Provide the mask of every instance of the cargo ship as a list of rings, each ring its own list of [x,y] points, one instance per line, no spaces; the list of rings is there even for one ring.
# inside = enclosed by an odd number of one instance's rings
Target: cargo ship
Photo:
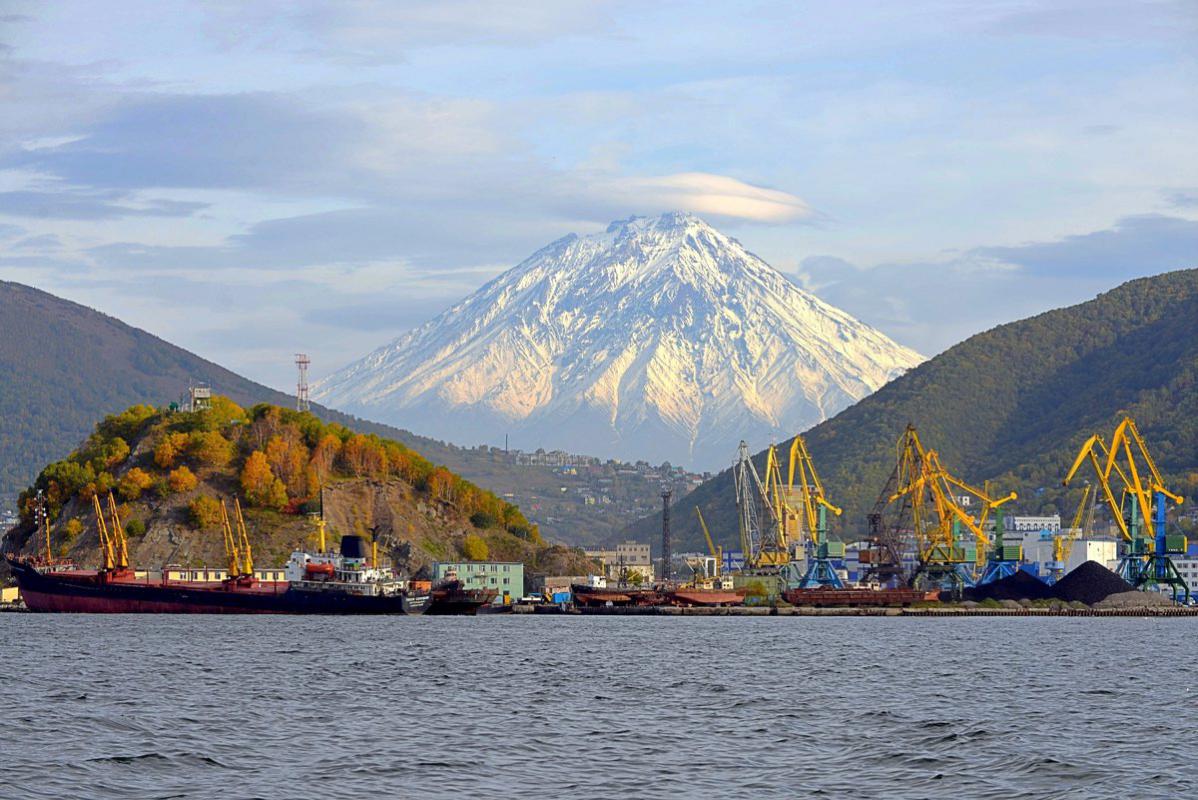
[[[295,551],[287,564],[288,581],[264,582],[244,573],[218,582],[192,582],[140,577],[128,567],[108,567],[97,570],[83,570],[58,565],[50,569],[28,560],[5,556],[27,608],[34,612],[87,613],[223,613],[300,614],[422,614],[428,609],[430,597],[426,594],[409,592],[408,583],[366,563],[364,539],[356,536],[342,537],[340,554]]]

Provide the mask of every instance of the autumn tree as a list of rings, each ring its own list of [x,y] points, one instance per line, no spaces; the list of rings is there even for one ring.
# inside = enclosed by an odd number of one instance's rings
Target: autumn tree
[[[188,454],[198,465],[218,468],[227,465],[233,455],[233,445],[217,431],[194,431],[188,434],[187,447]]]
[[[150,488],[154,482],[152,477],[142,469],[135,467],[127,472],[118,482],[117,489],[122,498],[130,501],[138,499],[143,491]]]
[[[462,549],[463,557],[468,560],[475,561],[484,561],[488,559],[489,555],[489,549],[485,540],[476,534],[471,533],[466,535],[463,540]]]
[[[192,524],[198,528],[204,528],[216,526],[221,520],[221,507],[219,501],[207,495],[199,495],[189,503],[189,514]]]
[[[172,433],[168,432],[162,436],[153,451],[153,458],[156,465],[162,469],[169,469],[175,466],[177,460],[186,450],[188,443],[188,435],[181,433]]]
[[[427,483],[429,493],[436,499],[446,502],[452,502],[454,494],[454,480],[456,476],[445,467],[439,466],[433,469],[428,478]]]
[[[283,482],[289,496],[301,498],[307,496],[306,477],[306,468],[308,457],[308,449],[292,430],[289,435],[275,435],[268,440],[264,454],[274,474]]]
[[[386,472],[387,464],[386,454],[381,445],[371,437],[360,434],[354,434],[342,446],[341,455],[342,461],[348,471],[356,477],[380,477]]]
[[[168,476],[167,481],[169,488],[172,492],[179,493],[189,491],[195,489],[198,484],[197,478],[187,466],[180,466],[171,471]]]
[[[342,446],[341,440],[335,435],[329,433],[321,436],[312,450],[310,464],[316,479],[316,484],[310,488],[324,484],[331,473]]]
[[[240,483],[247,500],[254,505],[279,509],[287,504],[286,488],[280,479],[275,476],[264,453],[255,449],[248,457],[240,475]]]

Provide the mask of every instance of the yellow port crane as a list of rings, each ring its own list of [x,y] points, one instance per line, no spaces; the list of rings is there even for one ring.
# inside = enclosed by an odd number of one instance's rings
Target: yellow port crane
[[[1168,585],[1176,601],[1180,594],[1187,603],[1191,592],[1170,557],[1184,554],[1188,548],[1185,535],[1166,533],[1167,503],[1182,504],[1183,498],[1169,490],[1133,419],[1127,415],[1116,427],[1108,447],[1099,434],[1092,434],[1082,446],[1063,482],[1066,487],[1085,463],[1090,465],[1124,543],[1117,572],[1134,587]],[[1116,489],[1120,489],[1120,498],[1116,501]]]
[[[704,519],[700,508],[696,504],[695,511],[709,551],[711,555],[715,560],[715,569],[712,578],[718,578],[722,567],[723,557],[723,548],[715,544]]]
[[[900,452],[898,489],[889,497],[889,502],[904,501],[909,505],[918,563],[909,583],[914,587],[947,589],[956,595],[971,581],[965,565],[977,562],[977,548],[988,548],[994,543],[984,528],[990,512],[1017,498],[1015,491],[999,499],[953,476],[942,464],[936,450],[925,450],[913,430],[909,429],[901,441],[906,451]],[[962,503],[965,497],[977,498],[981,511],[976,518],[964,510]],[[973,536],[974,544],[963,544],[958,535],[961,527]]]
[[[780,459],[775,445],[771,444],[767,451],[764,485],[764,498],[770,512],[769,521],[757,559],[757,566],[780,566],[792,560],[790,527],[794,521],[793,512],[788,502],[787,488],[782,480]]]
[[[761,478],[753,462],[746,441],[739,444],[737,461],[733,469],[738,515],[738,525],[745,566],[752,568],[771,568],[787,563],[789,556],[787,552],[781,495],[782,485],[775,447],[771,446],[767,455],[766,474],[769,487]]]
[[[794,568],[787,571],[787,583],[795,588],[816,588],[820,587],[843,588],[843,583],[836,569],[835,560],[844,558],[845,552],[844,542],[830,542],[827,533],[827,511],[839,517],[843,510],[828,501],[824,488],[803,437],[796,434],[791,444],[787,477],[788,518],[794,518],[802,528],[791,536],[791,541],[803,543],[807,565],[801,577]]]
[[[1068,565],[1074,543],[1080,538],[1084,539],[1092,529],[1095,514],[1098,495],[1091,483],[1087,480],[1070,528],[1066,531],[1062,531],[1053,537],[1053,560],[1047,566],[1050,579],[1054,583],[1063,576]]]

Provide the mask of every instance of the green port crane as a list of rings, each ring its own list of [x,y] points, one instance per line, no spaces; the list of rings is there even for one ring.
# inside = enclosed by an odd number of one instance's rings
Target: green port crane
[[[1185,554],[1188,542],[1183,534],[1168,534],[1166,527],[1168,504],[1182,505],[1183,498],[1168,489],[1133,419],[1128,415],[1117,425],[1108,447],[1100,434],[1092,434],[1082,446],[1063,482],[1066,487],[1085,463],[1089,463],[1095,474],[1104,499],[1120,532],[1123,544],[1117,573],[1136,588],[1169,586],[1174,600],[1189,603],[1190,589],[1173,562],[1172,556]]]

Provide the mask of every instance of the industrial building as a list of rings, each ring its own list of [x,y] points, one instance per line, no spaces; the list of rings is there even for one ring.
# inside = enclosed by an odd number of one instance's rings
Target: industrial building
[[[585,551],[587,556],[599,562],[603,568],[605,576],[609,579],[619,581],[635,580],[634,576],[644,583],[653,583],[655,576],[649,544],[629,540],[618,544],[612,549],[589,549]]]

